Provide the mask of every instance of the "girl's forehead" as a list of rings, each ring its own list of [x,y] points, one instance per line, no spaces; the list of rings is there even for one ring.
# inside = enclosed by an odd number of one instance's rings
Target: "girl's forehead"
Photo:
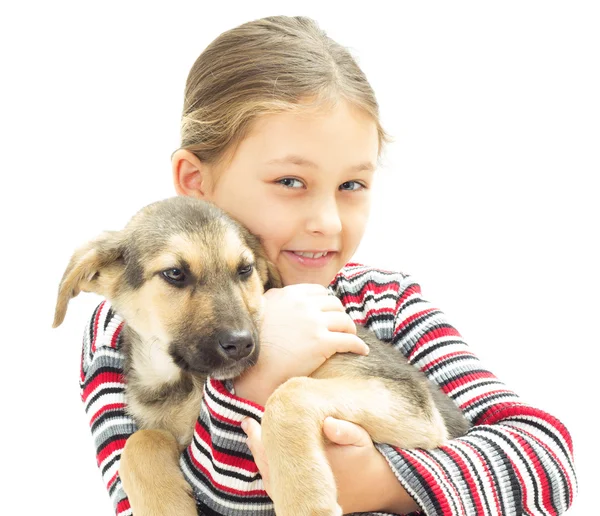
[[[262,115],[256,119],[246,138],[241,141],[236,153],[264,164],[318,165],[318,161],[330,159],[337,161],[342,157],[349,166],[372,168],[377,158],[379,142],[376,123],[369,115],[345,102],[341,102],[333,108]]]

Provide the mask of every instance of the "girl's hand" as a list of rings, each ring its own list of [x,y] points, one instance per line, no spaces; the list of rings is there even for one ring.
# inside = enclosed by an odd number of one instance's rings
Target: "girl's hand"
[[[335,477],[338,491],[338,501],[344,513],[384,511],[403,514],[418,510],[418,506],[402,487],[384,458],[374,446],[369,434],[361,427],[350,422],[327,417],[323,425],[323,432],[330,442],[326,442],[326,454]],[[265,490],[269,495],[269,468],[261,437],[261,426],[253,418],[247,418],[242,422],[242,427],[248,436],[247,442],[262,477]]]
[[[342,302],[323,286],[315,284],[295,284],[279,289],[271,289],[263,295],[263,312],[261,326],[261,345],[258,363],[235,381],[235,390],[237,395],[263,405],[269,396],[277,387],[290,378],[310,375],[335,353],[351,352],[368,355],[368,347],[356,334],[356,327],[350,316],[346,314]]]

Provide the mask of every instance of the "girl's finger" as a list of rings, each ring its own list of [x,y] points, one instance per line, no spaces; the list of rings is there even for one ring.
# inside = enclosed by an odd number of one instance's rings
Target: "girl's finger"
[[[325,337],[327,358],[331,357],[334,353],[345,353],[349,352],[362,355],[369,355],[369,347],[364,341],[354,334],[338,332],[331,332]]]
[[[323,313],[326,318],[327,329],[332,332],[343,332],[347,333],[356,334],[356,325],[352,319],[346,312],[333,311]]]
[[[369,435],[364,428],[348,421],[336,419],[332,417],[328,417],[324,420],[323,427],[323,431],[326,437],[335,444],[349,446],[372,446],[372,441]]]

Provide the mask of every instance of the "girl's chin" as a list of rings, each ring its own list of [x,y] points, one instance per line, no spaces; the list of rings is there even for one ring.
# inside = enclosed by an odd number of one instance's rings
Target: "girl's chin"
[[[330,285],[338,271],[335,267],[327,267],[327,270],[323,270],[307,272],[302,272],[291,270],[284,268],[279,269],[284,286],[298,284],[319,284],[327,287]]]

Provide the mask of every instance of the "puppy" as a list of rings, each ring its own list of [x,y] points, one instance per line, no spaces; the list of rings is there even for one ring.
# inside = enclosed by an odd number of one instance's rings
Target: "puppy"
[[[121,232],[106,232],[74,253],[60,283],[53,327],[63,322],[69,300],[81,291],[94,292],[108,299],[125,322],[121,335],[125,364],[127,409],[140,429],[129,438],[121,456],[120,475],[134,515],[196,515],[195,500],[178,466],[179,453],[191,441],[207,375],[217,379],[233,379],[257,362],[260,350],[259,329],[263,291],[282,286],[277,270],[268,260],[258,238],[211,203],[185,197],[175,197],[149,205],[136,214]],[[325,456],[321,425],[328,415],[363,425],[375,442],[382,442],[405,448],[436,448],[450,438],[464,435],[470,426],[454,403],[398,352],[367,329],[358,327],[357,334],[371,347],[368,357],[349,353],[334,355],[309,377],[292,378],[279,387],[267,401],[262,422],[263,441],[270,467],[271,494],[277,516],[340,515],[335,480]]]

